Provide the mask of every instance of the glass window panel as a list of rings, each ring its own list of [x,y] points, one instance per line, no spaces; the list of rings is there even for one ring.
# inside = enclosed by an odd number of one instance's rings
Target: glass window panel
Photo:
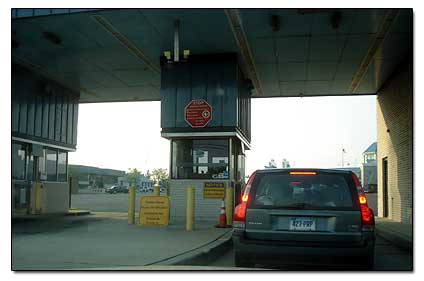
[[[172,178],[179,179],[229,179],[228,154],[228,140],[213,139],[209,140],[201,139],[203,140],[174,140],[172,144]]]
[[[257,207],[263,206],[282,207],[292,206],[304,204],[306,208],[318,208],[329,209],[337,207],[352,207],[353,199],[348,184],[343,176],[339,175],[327,175],[303,176],[273,173],[269,173],[259,177],[253,197],[253,204]]]
[[[47,180],[49,181],[57,181],[57,151],[55,150],[47,149],[46,152],[46,160]]]
[[[12,178],[15,179],[24,180],[25,178],[25,154],[26,154],[24,145],[16,143],[12,143]]]
[[[58,156],[58,181],[65,182],[67,181],[67,152],[59,151]]]
[[[43,156],[39,157],[38,159],[39,162],[38,171],[40,175],[40,180],[47,180],[46,162],[46,149],[43,149]]]
[[[237,175],[236,179],[241,182],[244,183],[245,175],[245,155],[240,155],[242,154],[238,155],[237,171]]]
[[[27,180],[31,181],[35,181],[34,172],[34,156],[32,155],[27,155]]]

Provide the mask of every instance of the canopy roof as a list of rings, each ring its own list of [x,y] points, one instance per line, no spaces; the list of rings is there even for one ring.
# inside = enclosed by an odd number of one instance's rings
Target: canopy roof
[[[412,20],[413,14],[412,9],[114,9],[107,10],[97,9],[77,10],[73,9],[14,9],[12,13],[12,60],[47,76],[80,92],[82,103],[97,102],[160,100],[160,58],[164,51],[174,51],[174,20],[180,20],[180,50],[189,49],[191,54],[223,53],[232,52],[238,53],[242,67],[255,86],[252,97],[325,96],[329,95],[338,96],[357,94],[375,94],[396,67],[412,54],[413,25]]]

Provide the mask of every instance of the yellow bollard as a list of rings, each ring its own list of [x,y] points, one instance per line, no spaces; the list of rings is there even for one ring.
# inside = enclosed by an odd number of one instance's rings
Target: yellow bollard
[[[41,214],[42,210],[42,206],[43,184],[39,182],[38,182],[36,183],[35,184],[35,213],[37,214]]]
[[[233,212],[234,208],[233,203],[233,189],[232,187],[228,187],[226,188],[225,201],[226,219],[227,225],[232,225],[233,221]]]
[[[194,187],[188,187],[187,190],[187,200],[186,219],[186,231],[193,231],[194,225],[195,211],[194,213],[195,205],[195,191]]]
[[[136,196],[135,187],[130,187],[129,190],[128,195],[129,193],[128,202],[128,224],[134,224],[135,222],[135,198]]]
[[[154,189],[153,191],[153,195],[156,196],[160,196],[160,187],[158,183],[156,183],[153,188]]]

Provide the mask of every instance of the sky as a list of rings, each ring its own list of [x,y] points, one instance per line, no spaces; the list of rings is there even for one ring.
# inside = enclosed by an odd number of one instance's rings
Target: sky
[[[360,166],[362,153],[376,138],[376,96],[350,96],[341,97],[268,98],[252,100],[252,130],[251,150],[246,152],[246,175],[257,169],[263,168],[273,158],[280,168],[282,160],[287,159],[292,167],[302,167],[329,168],[342,167],[342,149],[345,149],[343,165]],[[78,130],[77,151],[69,154],[69,163],[101,167],[127,171],[130,168],[136,168],[143,172],[157,168],[169,168],[169,160],[170,142],[160,136],[160,102],[127,102],[120,103],[80,104]]]

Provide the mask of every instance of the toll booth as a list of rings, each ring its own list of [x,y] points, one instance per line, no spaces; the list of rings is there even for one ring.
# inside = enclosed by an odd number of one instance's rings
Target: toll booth
[[[37,73],[30,69],[17,64],[12,64],[11,99],[11,129],[12,139],[11,148],[12,180],[11,184],[12,206],[12,217],[31,214],[42,214],[67,213],[70,206],[70,188],[68,176],[68,152],[76,151],[79,93],[60,84],[43,75]]]
[[[203,55],[191,56],[178,62],[168,61],[165,57],[161,58],[161,136],[170,140],[170,172],[171,222],[185,219],[186,205],[186,189],[190,186],[195,188],[195,220],[218,221],[224,187],[233,187],[233,199],[237,202],[245,176],[245,151],[250,149],[251,105],[251,97],[252,83],[244,76],[237,59],[237,54]]]

